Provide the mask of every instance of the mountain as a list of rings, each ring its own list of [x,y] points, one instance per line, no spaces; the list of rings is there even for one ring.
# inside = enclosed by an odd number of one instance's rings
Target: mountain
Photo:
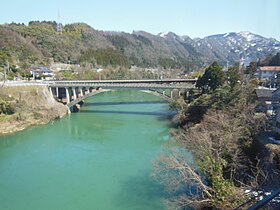
[[[27,25],[14,23],[10,24],[0,25],[0,63],[4,63],[8,59],[12,65],[18,65],[24,68],[34,63],[47,64],[51,62],[76,63],[86,66],[123,66],[128,67],[132,65],[144,67],[159,67],[164,69],[173,68],[188,70],[196,69],[215,61],[225,65],[226,63],[233,64],[237,62],[242,58],[247,62],[265,57],[271,54],[275,54],[280,51],[280,42],[275,39],[267,38],[248,32],[230,33],[214,35],[203,38],[198,38],[192,39],[187,36],[179,36],[172,32],[161,33],[157,35],[150,34],[144,31],[134,31],[133,33],[100,31],[96,30],[84,23],[78,23],[68,24],[63,27],[62,33],[56,32],[57,23],[44,21],[43,22],[33,21]]]
[[[270,54],[275,54],[280,51],[280,42],[275,39],[270,38],[266,38],[249,32],[242,32],[236,33],[232,32],[232,33],[221,34],[217,35],[208,36],[202,39],[196,39],[196,43],[200,46],[207,47],[213,52],[218,59],[224,61],[228,61],[232,63],[237,61],[242,58],[248,63],[253,60],[257,60],[265,57]]]

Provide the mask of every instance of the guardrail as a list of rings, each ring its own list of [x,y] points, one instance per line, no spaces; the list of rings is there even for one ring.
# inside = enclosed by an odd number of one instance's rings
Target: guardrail
[[[268,195],[265,193],[263,195],[263,193],[253,198],[242,204],[233,210],[245,209],[244,208],[244,206],[248,206],[251,202],[252,203],[258,199],[263,198],[262,199],[258,201],[246,210],[257,210],[263,207],[269,207],[265,205],[269,204],[269,202],[274,201],[278,203],[276,204],[272,203],[272,205],[277,205],[278,208],[280,204],[279,202],[279,198],[275,200],[274,200],[279,194],[280,196],[280,189],[275,190],[275,191]],[[267,195],[266,197],[262,198],[265,194]]]
[[[277,196],[280,194],[280,189],[279,189],[275,191],[271,194],[265,197],[261,200],[259,201],[249,208],[247,209],[250,210],[257,210],[266,205],[267,204]]]

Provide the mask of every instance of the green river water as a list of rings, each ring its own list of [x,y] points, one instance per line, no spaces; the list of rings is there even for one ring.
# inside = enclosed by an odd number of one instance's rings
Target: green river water
[[[158,210],[165,209],[163,202],[166,196],[161,186],[150,176],[153,162],[158,153],[162,150],[162,146],[169,138],[168,131],[170,123],[166,116],[170,113],[167,103],[155,96],[138,91],[123,90],[102,93],[87,99],[80,113],[74,113],[50,124],[42,126],[36,126],[15,134],[0,138],[0,210],[115,210]]]

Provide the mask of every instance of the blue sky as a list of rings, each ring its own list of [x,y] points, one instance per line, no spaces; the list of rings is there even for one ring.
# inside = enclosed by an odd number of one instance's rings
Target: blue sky
[[[266,37],[272,37],[280,40],[280,0],[157,0],[140,0],[136,1],[130,0],[46,0],[42,1],[38,0],[9,0],[1,2],[0,23],[22,22],[27,23],[31,20],[58,20],[58,10],[60,14],[60,19],[63,24],[78,22],[84,22],[99,30],[122,31],[131,33],[134,30],[143,30],[155,34],[161,32],[172,31],[179,35],[187,35],[191,37],[201,37],[220,33],[244,31],[248,31],[259,34]]]

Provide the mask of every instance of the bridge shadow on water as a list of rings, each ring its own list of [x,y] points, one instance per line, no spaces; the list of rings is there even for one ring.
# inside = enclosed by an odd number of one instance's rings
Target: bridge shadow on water
[[[92,110],[94,109],[87,110],[83,110],[83,109],[78,112],[83,113],[88,113],[107,114],[111,114],[130,115],[135,115],[152,116],[156,116],[161,119],[168,119],[172,118],[175,114],[174,111],[128,111],[120,110],[122,111],[116,110]],[[86,103],[82,106],[87,107],[93,106],[91,107],[97,106],[126,105],[143,105],[162,104],[168,104],[168,102],[164,101],[132,101],[128,102],[104,102],[90,103]]]
[[[82,106],[102,106],[111,105],[109,106],[114,105],[135,105],[140,104],[138,105],[143,104],[166,104],[169,102],[165,101],[133,101],[129,102],[102,102],[90,103],[86,103]]]
[[[105,110],[80,110],[80,113],[94,113],[111,114],[115,114],[132,115],[140,115],[155,116],[170,117],[174,115],[174,113],[172,112],[149,112],[133,111],[121,111]]]

